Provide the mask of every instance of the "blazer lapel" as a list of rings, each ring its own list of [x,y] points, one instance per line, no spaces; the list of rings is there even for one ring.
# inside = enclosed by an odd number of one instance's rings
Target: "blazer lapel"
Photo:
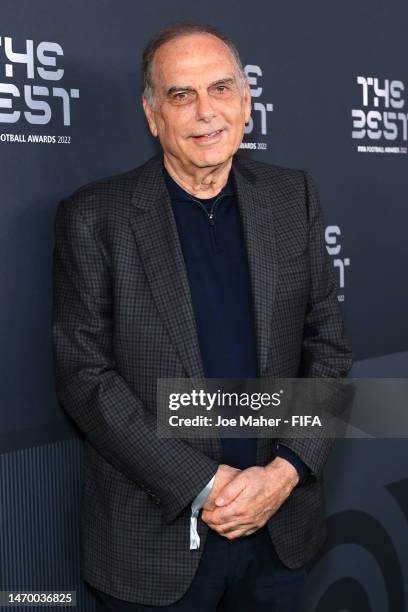
[[[277,276],[277,265],[275,236],[272,212],[271,197],[273,198],[273,186],[268,185],[269,194],[259,188],[254,173],[247,168],[244,159],[234,155],[232,169],[237,198],[241,218],[249,265],[256,330],[259,376],[263,375],[266,369],[268,353],[270,345],[270,337],[272,321],[272,314]]]
[[[169,195],[164,180],[161,167],[163,154],[159,153],[145,164],[132,199],[134,210],[130,222],[149,284],[159,312],[168,331],[171,339],[179,354],[184,367],[189,377],[205,378],[199,346],[189,284]]]

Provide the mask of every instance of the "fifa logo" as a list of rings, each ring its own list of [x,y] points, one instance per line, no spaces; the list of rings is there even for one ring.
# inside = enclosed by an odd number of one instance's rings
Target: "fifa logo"
[[[25,48],[16,50],[12,37],[0,37],[0,55],[4,57],[3,64],[5,82],[0,82],[0,123],[14,124],[23,119],[30,124],[45,125],[49,123],[54,113],[61,117],[64,126],[71,126],[71,99],[79,99],[79,89],[73,88],[68,89],[61,86],[61,80],[64,75],[64,68],[58,66],[58,58],[64,55],[62,47],[58,43],[42,41],[35,45],[33,40],[25,40]],[[24,67],[24,79],[28,82],[18,86],[15,81],[15,72],[20,70],[19,65]]]

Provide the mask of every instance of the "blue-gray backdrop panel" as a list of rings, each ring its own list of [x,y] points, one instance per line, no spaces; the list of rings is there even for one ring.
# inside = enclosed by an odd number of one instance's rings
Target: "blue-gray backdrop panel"
[[[2,0],[0,11],[0,156],[2,179],[0,187],[1,368],[0,471],[1,498],[0,589],[76,588],[84,611],[94,604],[81,583],[78,570],[77,509],[82,454],[80,440],[57,404],[54,387],[50,333],[53,231],[53,218],[58,201],[81,184],[137,166],[158,149],[147,131],[140,101],[140,55],[149,37],[163,26],[179,18],[195,17],[222,27],[237,43],[252,87],[253,119],[244,138],[243,154],[262,160],[308,170],[316,178],[326,219],[326,241],[338,278],[338,292],[356,361],[352,374],[357,377],[406,377],[408,370],[408,347],[406,262],[408,258],[407,163],[408,75],[406,57],[407,4],[401,0],[330,3],[326,1],[273,3],[257,0],[242,6],[231,0],[208,0],[204,4],[179,0],[146,2],[94,0]],[[338,442],[326,468],[329,540],[311,569],[308,610],[331,612],[338,610],[400,612],[407,610],[408,532],[408,473],[405,441],[348,441]],[[66,495],[72,500],[67,513]]]

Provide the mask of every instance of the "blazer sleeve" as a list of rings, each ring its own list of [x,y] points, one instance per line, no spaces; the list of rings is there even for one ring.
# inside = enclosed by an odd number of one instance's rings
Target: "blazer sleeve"
[[[345,377],[352,366],[352,356],[350,344],[345,336],[342,315],[337,298],[337,289],[333,266],[325,245],[324,236],[324,221],[317,189],[314,181],[308,173],[303,173],[305,178],[306,200],[308,211],[310,268],[311,286],[305,320],[303,336],[299,376],[316,378],[327,377]],[[334,438],[320,439],[311,438],[285,439],[281,438],[278,442],[295,451],[310,470],[312,478],[320,477],[332,446],[334,442]]]
[[[165,522],[170,523],[185,509],[216,472],[218,464],[182,440],[158,438],[156,431],[156,418],[144,405],[117,370],[112,345],[113,325],[110,270],[105,252],[73,201],[69,197],[59,203],[55,219],[55,238],[53,258],[53,301],[52,330],[55,376],[57,397],[64,409],[76,423],[88,441],[107,462],[139,486],[160,505]]]

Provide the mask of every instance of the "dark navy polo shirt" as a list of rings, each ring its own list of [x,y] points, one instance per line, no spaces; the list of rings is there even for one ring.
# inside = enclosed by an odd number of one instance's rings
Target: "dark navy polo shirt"
[[[170,197],[188,277],[205,378],[255,378],[259,376],[254,315],[248,261],[239,210],[236,199],[231,171],[225,186],[218,195],[208,199],[199,198],[187,192],[173,180],[163,165],[163,173]],[[222,439],[223,451],[223,463],[242,469],[256,465],[256,438]],[[289,449],[283,448],[282,454],[294,464],[302,477],[303,462]]]

